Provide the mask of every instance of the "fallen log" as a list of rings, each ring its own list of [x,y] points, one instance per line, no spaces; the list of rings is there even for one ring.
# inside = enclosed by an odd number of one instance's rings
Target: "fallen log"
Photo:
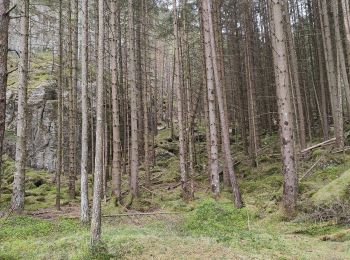
[[[332,138],[332,139],[322,142],[307,148],[303,150],[301,150],[301,153],[305,153],[314,149],[316,149],[316,148],[325,146],[330,145],[335,143],[336,139],[337,138]]]
[[[173,215],[182,214],[179,212],[134,212],[132,213],[125,213],[110,215],[104,215],[101,217],[111,218],[115,217],[132,216],[142,216],[159,215]]]
[[[325,157],[323,156],[319,158],[306,172],[299,180],[300,181],[307,177],[311,174],[312,170],[317,166],[317,164]]]

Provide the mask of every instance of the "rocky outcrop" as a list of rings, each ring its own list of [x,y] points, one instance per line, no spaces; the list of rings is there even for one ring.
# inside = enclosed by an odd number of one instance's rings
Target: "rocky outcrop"
[[[27,115],[28,120],[27,127],[27,163],[29,167],[40,169],[45,169],[49,171],[54,171],[56,163],[57,133],[57,93],[56,91],[57,87],[55,82],[46,82],[30,91],[28,98],[28,111]],[[7,94],[6,125],[6,134],[4,144],[5,151],[10,157],[15,158],[15,146],[17,107],[17,93],[11,89]]]

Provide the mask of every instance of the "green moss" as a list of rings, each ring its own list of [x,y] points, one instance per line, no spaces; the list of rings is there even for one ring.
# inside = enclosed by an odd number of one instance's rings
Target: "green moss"
[[[232,203],[228,204],[220,203],[212,199],[208,199],[200,203],[196,209],[190,215],[186,220],[185,227],[193,233],[199,235],[203,235],[217,238],[219,241],[223,241],[230,240],[236,237],[237,233],[246,233],[248,236],[249,222],[249,218],[254,219],[254,215],[246,209],[235,209],[232,205]]]
[[[33,237],[33,236],[37,237],[48,236],[52,232],[54,228],[54,224],[52,222],[38,219],[25,216],[16,216],[18,217],[13,217],[2,219],[0,219],[1,232],[0,233],[0,240],[9,239],[24,239],[28,237]]]
[[[336,232],[337,232],[343,229],[343,227],[338,225],[333,225],[329,223],[314,223],[310,225],[303,229],[297,230],[293,233],[298,234],[302,234],[312,236],[318,236],[330,234]]]
[[[320,189],[312,196],[312,200],[316,205],[325,204],[329,204],[336,200],[340,200],[349,199],[347,195],[349,195],[350,183],[350,170],[345,171],[340,177],[332,181],[331,182]]]

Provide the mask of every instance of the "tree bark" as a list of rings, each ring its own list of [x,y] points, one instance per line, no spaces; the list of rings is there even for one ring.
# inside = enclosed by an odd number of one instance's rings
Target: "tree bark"
[[[209,140],[207,140],[210,144],[209,164],[210,168],[209,172],[210,172],[211,189],[215,198],[218,198],[220,194],[219,165],[218,160],[218,147],[216,117],[216,100],[214,83],[214,79],[212,59],[212,53],[210,43],[210,36],[208,16],[208,10],[206,0],[202,1],[202,13],[203,31],[205,59],[206,74],[207,98],[208,110]]]
[[[63,136],[62,132],[63,122],[63,100],[62,96],[63,84],[63,65],[64,67],[63,60],[63,0],[60,0],[59,3],[59,59],[58,85],[58,101],[57,116],[58,120],[57,125],[57,157],[56,174],[55,178],[56,184],[56,209],[60,211],[61,187],[61,180],[63,161],[63,155],[62,142]]]
[[[247,87],[248,107],[249,122],[250,146],[250,154],[252,165],[256,167],[257,165],[258,138],[257,122],[256,99],[256,91],[254,74],[255,74],[254,68],[253,51],[252,47],[253,37],[253,29],[251,25],[254,21],[251,8],[251,0],[246,0],[245,3],[245,20],[244,18],[245,26],[245,63],[246,83]]]
[[[181,58],[180,45],[178,25],[177,8],[177,1],[173,0],[173,22],[175,41],[175,64],[174,85],[176,89],[177,105],[177,112],[179,132],[179,149],[180,165],[180,169],[182,188],[183,196],[185,199],[188,195],[187,174],[185,152],[185,128],[183,114],[184,110],[183,105],[183,99],[182,86],[181,88],[182,83],[180,75],[180,68],[181,64],[180,60]]]
[[[2,172],[2,164],[3,144],[5,129],[6,98],[7,82],[7,78],[8,74],[7,70],[8,48],[8,31],[9,27],[10,17],[9,12],[8,14],[9,8],[10,0],[4,0],[0,2],[0,25],[1,23],[0,30],[0,189],[2,180],[1,178]]]
[[[76,97],[77,75],[77,63],[78,41],[78,4],[77,0],[70,0],[69,15],[69,46],[70,68],[69,101],[69,174],[68,191],[70,200],[75,198],[76,165],[76,108]]]
[[[281,146],[284,180],[283,204],[287,214],[293,215],[296,209],[297,195],[297,174],[295,168],[295,155],[293,135],[294,126],[292,116],[293,111],[290,90],[290,81],[288,71],[287,53],[286,42],[287,38],[283,26],[283,9],[286,5],[286,0],[269,0],[271,11],[271,29],[272,45],[274,50],[273,54],[276,85],[277,101],[279,116]]]
[[[285,26],[287,39],[287,43],[289,48],[289,52],[290,62],[289,66],[291,75],[292,83],[294,87],[296,98],[296,122],[298,124],[300,149],[304,149],[306,146],[306,136],[305,123],[304,110],[302,100],[301,90],[299,76],[298,68],[297,57],[294,40],[291,28],[291,24],[289,12],[287,4],[285,7],[286,21]]]
[[[89,220],[88,190],[88,174],[87,170],[88,164],[88,142],[89,138],[88,121],[89,112],[88,109],[88,99],[87,95],[88,85],[88,0],[82,0],[82,33],[81,52],[82,59],[81,70],[81,83],[82,93],[81,97],[82,107],[82,129],[81,136],[82,140],[81,149],[81,212],[80,219],[83,223],[87,223]]]
[[[138,169],[139,165],[138,156],[138,109],[137,103],[138,99],[138,92],[136,84],[136,63],[135,59],[136,57],[135,53],[134,20],[134,0],[128,0],[128,54],[129,58],[128,71],[130,92],[131,132],[131,160],[130,164],[131,176],[131,191],[133,198],[138,198]]]
[[[338,90],[337,79],[337,74],[336,67],[331,38],[331,31],[329,18],[327,6],[327,1],[323,0],[319,0],[318,2],[320,10],[320,14],[321,28],[323,43],[325,59],[326,63],[326,67],[328,82],[331,104],[336,139],[337,139],[336,143],[337,147],[343,147],[343,114],[339,115],[338,112],[342,103],[339,104],[339,100],[337,94]]]
[[[19,74],[18,97],[17,126],[16,149],[16,164],[15,162],[16,170],[14,176],[13,189],[11,205],[12,210],[21,214],[24,208],[25,190],[25,175],[26,153],[26,126],[27,98],[28,76],[28,50],[29,28],[29,1],[27,0],[20,1],[21,19],[20,23],[21,31],[20,61],[19,66]]]
[[[117,55],[118,47],[118,28],[121,29],[117,25],[117,16],[119,5],[116,0],[111,0],[111,28],[112,32],[111,45],[111,65],[112,101],[112,118],[113,128],[112,132],[113,136],[112,176],[112,195],[116,198],[116,202],[119,202],[121,195],[121,151],[120,128],[120,119],[119,102],[119,98],[120,94],[118,90],[118,59]]]
[[[95,148],[96,146],[95,159],[94,186],[93,193],[92,219],[91,222],[91,246],[96,246],[100,242],[101,236],[101,205],[102,185],[103,163],[103,144],[104,124],[103,120],[104,90],[104,78],[103,80],[104,72],[104,0],[99,0],[98,3],[99,24],[98,45],[98,59],[97,82],[97,87],[96,118],[96,141]]]
[[[204,11],[208,17],[208,28],[210,35],[210,40],[213,69],[214,73],[216,96],[218,103],[220,120],[221,128],[221,133],[223,141],[223,151],[225,160],[225,164],[227,168],[229,175],[231,183],[235,206],[239,208],[243,207],[243,204],[237,181],[234,170],[233,160],[231,154],[230,145],[228,124],[227,119],[227,109],[224,101],[222,85],[220,81],[220,75],[218,70],[216,49],[214,29],[213,28],[213,24],[211,4],[211,0],[206,0],[206,5]]]

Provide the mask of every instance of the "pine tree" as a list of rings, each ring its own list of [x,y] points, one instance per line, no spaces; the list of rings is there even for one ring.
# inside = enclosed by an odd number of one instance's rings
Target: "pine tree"
[[[7,68],[8,52],[8,32],[10,19],[9,8],[10,0],[5,0],[0,2],[0,22],[1,26],[0,27],[0,177],[2,172],[2,164],[3,144],[5,128],[5,123],[6,101],[7,80],[8,74]],[[0,178],[0,184],[1,182],[1,176]]]
[[[103,142],[104,122],[103,118],[104,94],[104,38],[105,34],[104,21],[104,0],[98,0],[98,18],[99,22],[98,37],[98,56],[97,79],[97,89],[96,94],[97,98],[96,105],[96,141],[94,181],[93,194],[92,216],[91,223],[91,245],[92,247],[96,246],[99,242],[101,238],[101,208],[102,186],[103,162]]]
[[[27,114],[26,116],[27,108],[27,99],[28,77],[28,72],[29,52],[28,48],[29,32],[29,0],[23,0],[18,3],[20,3],[21,17],[20,25],[21,36],[20,57],[19,70],[18,99],[17,122],[16,152],[16,164],[15,162],[16,170],[14,176],[11,206],[12,210],[19,213],[24,210],[25,188],[25,177],[26,155],[26,134]]]
[[[294,131],[292,103],[290,92],[290,80],[288,71],[287,52],[286,42],[287,40],[283,25],[283,8],[285,8],[286,2],[285,0],[269,0],[271,11],[271,36],[272,46],[274,50],[273,55],[275,74],[276,88],[280,130],[281,150],[283,166],[284,181],[283,202],[286,213],[293,215],[296,209],[297,195],[297,175],[295,167],[295,156],[293,131]]]
[[[81,97],[82,115],[81,151],[81,214],[80,218],[83,223],[87,223],[89,220],[88,190],[88,148],[89,150],[88,143],[88,130],[88,92],[88,28],[88,0],[83,0],[82,3],[82,37],[81,48],[82,52],[81,54],[82,58],[81,65],[81,88],[82,93]]]

